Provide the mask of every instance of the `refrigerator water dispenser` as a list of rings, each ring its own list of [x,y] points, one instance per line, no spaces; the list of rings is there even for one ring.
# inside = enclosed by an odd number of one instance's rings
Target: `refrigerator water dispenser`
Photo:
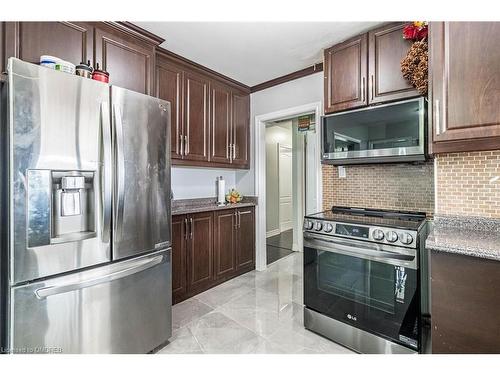
[[[51,243],[65,242],[82,240],[96,236],[95,225],[95,212],[96,208],[94,184],[94,172],[82,171],[52,171],[52,218]]]
[[[27,200],[27,239],[28,247],[36,247],[59,243],[70,242],[96,237],[96,213],[97,207],[96,200],[95,171],[70,171],[36,170],[27,170],[28,193]]]

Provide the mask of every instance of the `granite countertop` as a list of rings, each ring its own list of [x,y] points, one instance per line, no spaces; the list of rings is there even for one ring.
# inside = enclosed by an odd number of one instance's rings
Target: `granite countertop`
[[[216,202],[216,198],[198,198],[192,199],[172,200],[172,215],[176,215],[193,213],[211,211],[229,209],[246,207],[257,206],[257,197],[249,196],[247,197],[243,197],[243,200],[239,203],[231,204],[227,204],[224,206],[218,206]]]
[[[433,251],[437,251],[453,253],[500,261],[500,219],[491,219],[472,217],[442,216],[436,216],[434,222],[432,222],[430,231],[426,243],[426,248]]]

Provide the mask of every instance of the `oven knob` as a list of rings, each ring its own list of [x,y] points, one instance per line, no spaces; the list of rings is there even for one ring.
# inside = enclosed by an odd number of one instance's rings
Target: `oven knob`
[[[307,219],[304,223],[304,228],[307,230],[312,230],[314,225],[312,221],[308,220]]]
[[[397,233],[393,231],[390,231],[386,232],[386,237],[387,241],[392,243],[393,242],[397,241],[398,237]]]
[[[373,237],[375,240],[380,241],[384,239],[384,232],[382,231],[383,230],[377,229],[373,231]]]
[[[333,228],[332,224],[328,223],[326,224],[325,224],[324,228],[324,232],[328,233],[332,232]]]
[[[317,231],[321,231],[322,227],[323,229],[323,224],[320,222],[316,222],[314,230],[315,229]]]
[[[408,245],[412,243],[413,241],[413,237],[411,234],[407,233],[400,233],[398,237],[400,242],[406,245]]]

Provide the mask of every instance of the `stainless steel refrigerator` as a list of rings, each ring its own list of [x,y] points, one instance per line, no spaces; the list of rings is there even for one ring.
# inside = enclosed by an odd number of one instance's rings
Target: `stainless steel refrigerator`
[[[3,351],[18,353],[30,352],[71,353],[145,353],[164,343],[171,335],[171,247],[169,103],[152,97],[88,79],[56,71],[11,58],[8,63],[7,79],[2,86],[2,239],[2,323]]]

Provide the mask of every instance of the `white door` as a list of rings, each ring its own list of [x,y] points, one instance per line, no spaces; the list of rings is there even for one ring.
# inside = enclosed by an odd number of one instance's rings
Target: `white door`
[[[279,145],[279,203],[280,231],[282,232],[293,228],[292,193],[292,148],[284,145]]]

